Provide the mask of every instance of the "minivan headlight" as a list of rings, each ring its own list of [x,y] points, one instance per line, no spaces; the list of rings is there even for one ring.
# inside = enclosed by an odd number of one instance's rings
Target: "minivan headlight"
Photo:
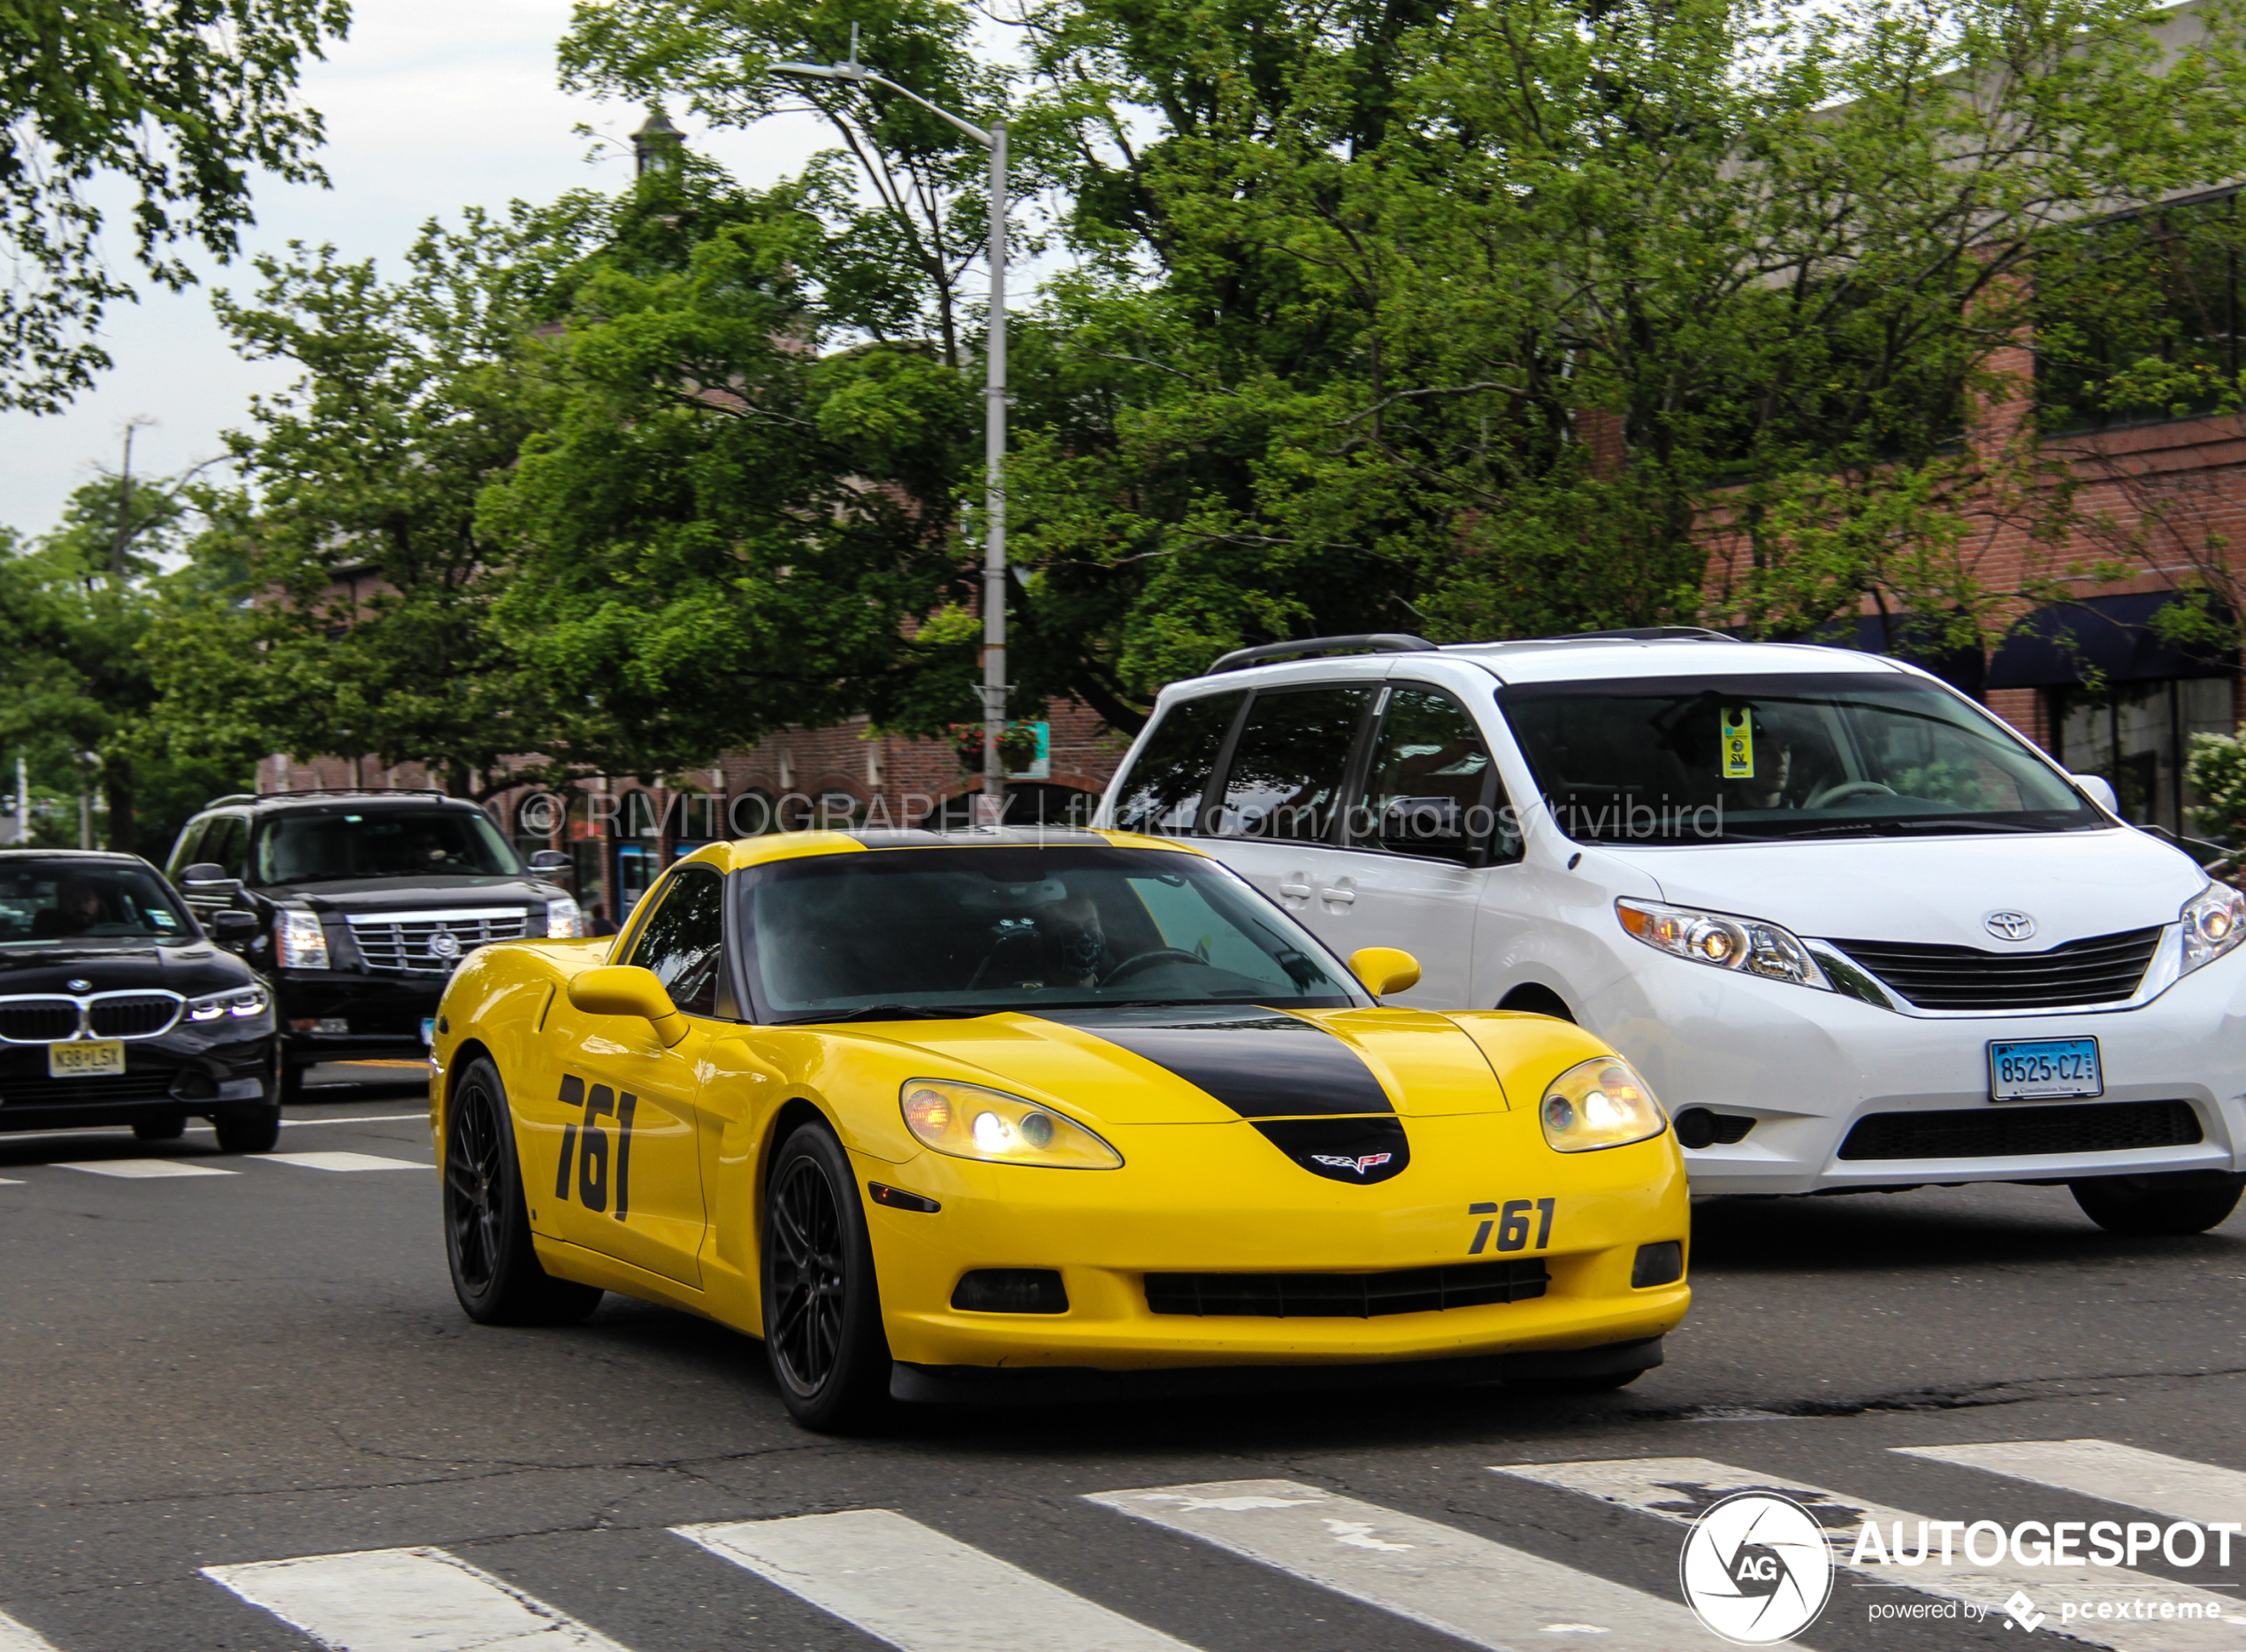
[[[187,1019],[193,1022],[202,1023],[230,1019],[245,1019],[262,1014],[269,1006],[268,996],[262,988],[252,986],[189,999],[187,1006]]]
[[[1787,929],[1759,920],[1633,899],[1618,899],[1615,905],[1622,927],[1634,937],[1658,951],[1713,967],[1827,990],[1835,990],[1802,942]]]
[[[900,1102],[907,1127],[917,1139],[939,1151],[965,1159],[1050,1167],[1110,1169],[1122,1166],[1121,1155],[1093,1132],[1050,1108],[978,1086],[939,1080],[914,1079],[902,1086]]]
[[[1629,1065],[1618,1057],[1608,1056],[1585,1061],[1565,1071],[1546,1087],[1538,1112],[1547,1143],[1560,1152],[1585,1151],[1631,1143],[1659,1135],[1665,1127],[1665,1117],[1649,1089]]]
[[[2183,946],[2181,971],[2188,974],[2236,948],[2246,937],[2246,895],[2235,887],[2212,882],[2204,891],[2184,904],[2180,912]]]
[[[326,968],[331,967],[327,942],[317,914],[301,910],[283,910],[279,913],[275,929],[279,965],[283,967]]]

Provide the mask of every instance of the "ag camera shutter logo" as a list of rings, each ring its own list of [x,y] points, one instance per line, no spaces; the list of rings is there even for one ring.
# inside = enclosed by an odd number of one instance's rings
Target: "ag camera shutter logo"
[[[1723,1498],[1701,1513],[1686,1536],[1679,1561],[1680,1583],[1687,1602],[1706,1628],[1738,1646],[1768,1646],[1791,1640],[1815,1621],[1831,1594],[1833,1562],[1830,1543],[1821,1525],[1802,1505],[1784,1496],[1767,1492],[1739,1492]]]

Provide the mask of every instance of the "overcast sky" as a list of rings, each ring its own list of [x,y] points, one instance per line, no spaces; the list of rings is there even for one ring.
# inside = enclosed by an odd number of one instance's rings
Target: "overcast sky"
[[[629,144],[590,164],[572,127],[582,121],[622,140],[644,118],[642,110],[564,96],[557,88],[554,49],[568,25],[569,0],[359,0],[350,37],[304,75],[304,98],[325,117],[329,139],[322,157],[334,187],[324,191],[258,179],[254,190],[258,223],[244,234],[245,253],[298,241],[332,242],[346,257],[373,256],[392,271],[422,221],[474,203],[496,208],[516,197],[540,203],[577,186],[620,187],[630,172]],[[224,451],[218,432],[245,423],[248,396],[287,382],[285,364],[245,363],[233,355],[210,310],[208,286],[248,295],[256,273],[241,262],[205,269],[206,287],[173,295],[157,288],[111,310],[103,338],[118,365],[65,413],[44,417],[0,411],[0,522],[33,533],[50,527],[70,490],[89,478],[97,461],[115,466],[123,424],[139,416],[158,421],[135,439],[135,472],[171,474]],[[795,170],[820,143],[820,129],[806,117],[776,117],[747,132],[705,134],[675,112],[692,144],[754,186]]]

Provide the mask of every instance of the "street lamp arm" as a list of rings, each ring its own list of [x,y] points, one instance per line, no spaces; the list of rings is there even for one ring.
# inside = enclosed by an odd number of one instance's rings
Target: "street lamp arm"
[[[873,84],[882,86],[931,112],[989,149],[994,144],[992,134],[936,104],[921,96],[862,65],[819,65],[805,64],[783,63],[769,65],[770,73],[798,77],[840,80],[854,84]]]

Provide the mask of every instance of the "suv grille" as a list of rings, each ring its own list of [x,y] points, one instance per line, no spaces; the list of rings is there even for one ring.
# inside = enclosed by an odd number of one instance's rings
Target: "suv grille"
[[[68,998],[24,997],[0,1001],[0,1038],[11,1043],[42,1043],[70,1040],[77,1036],[80,1012],[75,1001]]]
[[[130,1038],[153,1036],[169,1029],[182,1012],[183,1001],[177,994],[162,992],[96,998],[88,1009],[90,1034],[96,1038]]]
[[[2122,1001],[2135,995],[2161,937],[2158,927],[2081,940],[2035,953],[1994,953],[1967,946],[1840,940],[1832,943],[1917,1007],[1938,1010],[2024,1010]]]
[[[2204,1139],[2196,1113],[2187,1102],[2083,1103],[2044,1106],[1997,1104],[1978,1109],[1879,1113],[1860,1119],[1837,1153],[1841,1160],[1992,1158],[2041,1154],[2098,1152],[2194,1144]]]
[[[1144,1280],[1149,1309],[1155,1313],[1272,1317],[1371,1317],[1528,1300],[1545,1295],[1549,1275],[1539,1259],[1460,1265],[1373,1273],[1148,1273]]]
[[[350,931],[368,969],[382,971],[448,971],[466,952],[489,942],[523,938],[526,929],[527,912],[520,907],[358,914],[346,914]],[[439,933],[450,937],[450,950],[439,951],[433,946]]]

